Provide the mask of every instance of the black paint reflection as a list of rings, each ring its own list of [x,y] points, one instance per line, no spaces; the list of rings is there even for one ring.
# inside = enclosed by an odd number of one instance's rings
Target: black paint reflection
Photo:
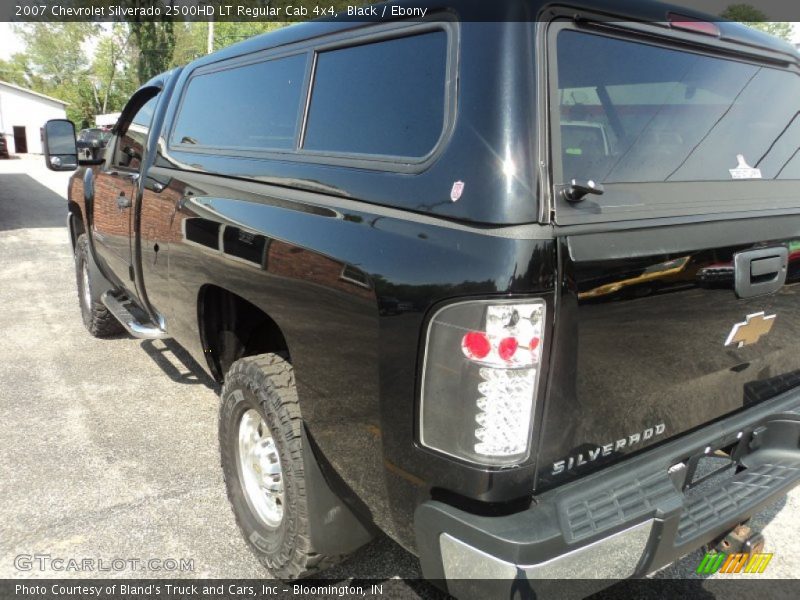
[[[621,457],[770,398],[797,385],[800,357],[795,348],[800,331],[796,294],[800,273],[800,239],[776,240],[625,259],[570,261],[566,248],[560,317],[555,337],[565,345],[558,349],[548,403],[548,418],[541,442],[539,481],[543,487],[555,485],[614,461]],[[740,299],[734,290],[734,253],[777,245],[788,247],[790,253],[787,282],[776,294]],[[734,325],[761,311],[776,318],[772,331],[746,346],[724,345]],[[635,435],[663,426],[664,432],[645,441]],[[596,448],[611,447],[611,451],[597,454]],[[701,247],[705,240],[686,241]],[[565,469],[559,472],[559,461],[565,461]]]

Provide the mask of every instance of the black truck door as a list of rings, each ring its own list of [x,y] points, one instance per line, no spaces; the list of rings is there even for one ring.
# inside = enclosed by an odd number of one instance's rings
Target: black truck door
[[[107,168],[99,170],[95,178],[94,204],[92,214],[92,232],[97,253],[107,267],[107,273],[123,286],[132,291],[131,224],[132,208],[140,176],[140,169],[158,93],[158,88],[148,88],[137,93],[126,106],[116,127],[115,135],[111,142],[112,154]]]

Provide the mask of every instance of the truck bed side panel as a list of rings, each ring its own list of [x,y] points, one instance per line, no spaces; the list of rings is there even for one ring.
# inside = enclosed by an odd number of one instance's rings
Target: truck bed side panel
[[[302,412],[310,434],[334,469],[373,512],[373,519],[403,544],[413,546],[412,513],[419,498],[429,496],[432,481],[455,493],[478,498],[517,497],[531,494],[532,464],[495,477],[482,470],[456,465],[415,445],[416,374],[421,333],[428,308],[445,299],[513,293],[550,292],[552,282],[554,253],[548,230],[537,226],[498,231],[495,235],[391,210],[376,211],[361,203],[337,201],[334,205],[326,197],[200,175],[154,168],[153,176],[173,176],[167,189],[192,192],[172,220],[169,242],[170,307],[166,314],[169,332],[204,365],[208,357],[198,335],[197,303],[204,286],[213,285],[235,293],[263,310],[283,329],[297,377]]]

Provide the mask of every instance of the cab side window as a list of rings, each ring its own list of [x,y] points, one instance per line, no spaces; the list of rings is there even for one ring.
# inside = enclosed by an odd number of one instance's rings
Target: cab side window
[[[303,149],[318,152],[413,157],[423,157],[432,151],[444,128],[447,85],[448,38],[444,31],[438,30],[421,34],[320,52],[318,56]]]
[[[137,110],[130,123],[123,131],[118,133],[118,138],[114,153],[114,166],[132,170],[139,170],[146,145],[147,139],[158,98],[158,93],[149,99]]]
[[[172,137],[173,143],[209,148],[228,148],[293,150],[295,147],[307,58],[304,53],[193,76],[189,82]]]

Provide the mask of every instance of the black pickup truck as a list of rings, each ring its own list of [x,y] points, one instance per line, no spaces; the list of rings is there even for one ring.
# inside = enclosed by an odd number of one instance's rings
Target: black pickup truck
[[[757,551],[762,540],[746,526],[752,514],[782,496],[800,480],[800,136],[800,64],[794,47],[750,29],[658,3],[566,0],[559,4],[512,0],[387,5],[426,8],[424,19],[306,22],[248,40],[151,79],[129,99],[102,159],[78,161],[70,122],[48,122],[46,162],[53,169],[77,169],[70,183],[68,208],[81,312],[89,333],[103,337],[123,330],[141,338],[174,338],[222,384],[218,440],[228,494],[245,539],[272,574],[287,579],[314,574],[357,549],[381,529],[420,558],[423,573],[458,597],[506,597],[529,585],[538,593],[562,577],[607,580],[647,574],[706,544]]]

